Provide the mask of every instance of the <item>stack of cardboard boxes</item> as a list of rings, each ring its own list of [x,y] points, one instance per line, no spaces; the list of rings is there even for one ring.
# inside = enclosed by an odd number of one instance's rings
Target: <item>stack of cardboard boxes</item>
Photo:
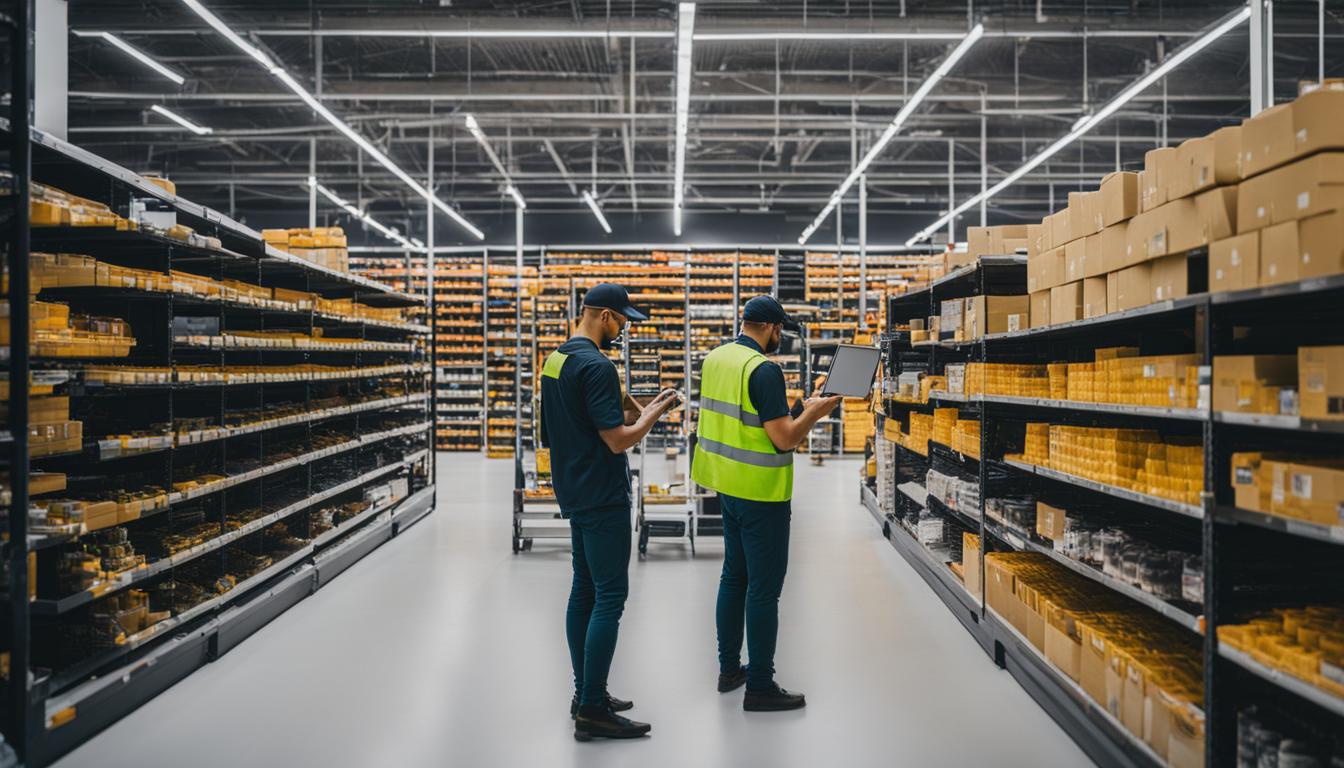
[[[1057,424],[1027,423],[1023,453],[1005,458],[1046,467],[1113,486],[1189,504],[1198,504],[1203,487],[1203,450],[1197,441],[1165,437],[1152,430],[1081,427]]]
[[[1262,664],[1308,683],[1337,697],[1344,698],[1344,605],[1310,605],[1302,608],[1281,608],[1255,616],[1243,624],[1220,625],[1217,631],[1219,642],[1245,652]]]
[[[846,398],[842,403],[843,441],[843,450],[847,453],[862,453],[865,448],[867,438],[875,432],[875,422],[871,408],[873,400],[861,398]]]
[[[1300,416],[1305,419],[1324,421],[1344,420],[1344,346],[1325,346],[1321,347],[1300,347],[1296,355],[1243,355],[1214,357],[1212,406],[1215,411]]]
[[[264,241],[273,247],[331,270],[349,272],[349,261],[346,235],[341,227],[315,227],[311,228],[270,229],[261,231]]]
[[[30,305],[29,337],[31,354],[37,357],[84,357],[91,358],[126,357],[137,342],[131,334],[131,327],[122,318],[89,316],[71,313],[67,304],[33,301]],[[9,302],[0,300],[0,345],[10,345]]]
[[[1114,716],[1127,731],[1150,746],[1170,767],[1203,766],[1204,717],[1202,691],[1202,648],[1196,639],[1153,612],[1136,607],[1102,586],[1073,572],[1037,553],[995,552],[984,555],[986,604],[1003,620],[1012,626],[1050,663],[1077,684],[1085,694]]]
[[[1323,526],[1344,527],[1344,459],[1301,456],[1285,453],[1238,452],[1231,455],[1231,479],[1235,506],[1245,510],[1305,521]]]
[[[1067,207],[1028,227],[1028,290],[1031,296],[1031,327],[1043,327],[1121,311],[1208,290],[1220,291],[1283,283],[1344,272],[1344,153],[1325,150],[1344,150],[1344,91],[1321,90],[1264,111],[1238,126],[1228,126],[1203,137],[1148,152],[1141,173],[1116,172],[1104,177],[1098,191],[1070,193]],[[1208,246],[1208,262],[1189,251]]]

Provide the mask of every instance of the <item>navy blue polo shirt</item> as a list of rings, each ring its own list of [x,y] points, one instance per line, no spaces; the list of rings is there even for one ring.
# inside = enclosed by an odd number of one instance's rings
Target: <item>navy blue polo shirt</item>
[[[763,422],[788,415],[790,411],[787,401],[785,378],[779,365],[771,361],[766,361],[753,370],[748,382],[748,390],[752,403]],[[734,342],[758,352],[765,353],[761,346],[749,336],[742,334]]]
[[[620,382],[615,365],[605,357],[592,340],[576,335],[556,350],[568,356],[557,378],[541,376],[542,398],[541,430],[543,445],[550,447],[552,480],[558,503],[566,516],[576,511],[615,506],[628,510],[630,505],[630,479],[626,453],[612,453],[598,431],[624,425]]]

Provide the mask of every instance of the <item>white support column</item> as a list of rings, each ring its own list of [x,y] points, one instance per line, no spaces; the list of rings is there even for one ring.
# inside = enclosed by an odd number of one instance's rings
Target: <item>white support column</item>
[[[859,247],[859,327],[866,332],[868,328],[866,319],[867,305],[866,259],[867,251],[867,205],[866,174],[861,174],[858,181],[859,191],[858,231]]]
[[[310,138],[309,147],[309,178],[308,225],[310,229],[317,226],[317,198],[316,175],[316,138]]]
[[[1253,0],[1250,4],[1251,13],[1250,22],[1250,74],[1251,114],[1254,115],[1265,109],[1274,105],[1273,66],[1273,0]]]
[[[427,200],[425,210],[425,243],[426,247],[425,258],[426,280],[425,294],[430,313],[425,323],[433,329],[436,325],[436,319],[432,314],[434,310],[435,256],[435,210],[432,202]],[[426,188],[433,194],[435,189],[434,166],[434,130],[431,126],[428,130],[427,149],[427,167]],[[434,358],[431,362],[431,386],[437,391],[439,381],[438,360]],[[412,291],[413,274],[407,273],[407,293]],[[437,425],[438,414],[434,413],[431,418]],[[359,184],[362,188],[362,177]]]
[[[985,113],[987,102],[986,95],[982,90],[981,98],[980,143],[980,177],[981,185],[980,189],[981,199],[979,204],[980,212],[980,227],[987,226],[987,139],[987,118]]]
[[[33,126],[64,140],[68,139],[68,37],[68,0],[35,0],[33,20],[33,102]]]
[[[948,139],[948,164],[947,168],[948,188],[948,201],[949,211],[955,210],[955,157],[954,159],[955,145],[954,140]],[[955,241],[955,226],[956,216],[950,216],[947,225],[947,235],[949,244]]]
[[[521,339],[523,290],[522,288],[523,274],[524,211],[522,207],[515,205],[515,379],[515,413],[514,420],[515,442],[515,455],[521,458],[522,446],[522,395],[521,390],[523,359],[523,348]],[[533,371],[533,387],[537,386],[537,373]]]

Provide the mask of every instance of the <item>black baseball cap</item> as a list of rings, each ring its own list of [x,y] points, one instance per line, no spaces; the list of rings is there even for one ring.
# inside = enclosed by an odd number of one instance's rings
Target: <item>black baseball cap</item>
[[[789,316],[782,306],[774,297],[767,295],[759,295],[747,301],[742,310],[742,321],[775,324],[782,324],[784,329],[793,332],[801,332],[801,326]]]
[[[583,306],[600,309],[608,309],[622,313],[626,318],[632,321],[643,321],[649,318],[634,308],[630,303],[629,295],[626,289],[618,284],[610,283],[601,283],[588,290],[583,299]]]

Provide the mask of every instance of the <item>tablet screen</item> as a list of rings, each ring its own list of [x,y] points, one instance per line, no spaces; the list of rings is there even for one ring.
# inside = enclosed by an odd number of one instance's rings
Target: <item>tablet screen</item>
[[[842,395],[846,397],[861,398],[866,397],[870,394],[881,356],[881,350],[876,347],[870,347],[850,345],[838,345],[832,360],[821,395]]]

